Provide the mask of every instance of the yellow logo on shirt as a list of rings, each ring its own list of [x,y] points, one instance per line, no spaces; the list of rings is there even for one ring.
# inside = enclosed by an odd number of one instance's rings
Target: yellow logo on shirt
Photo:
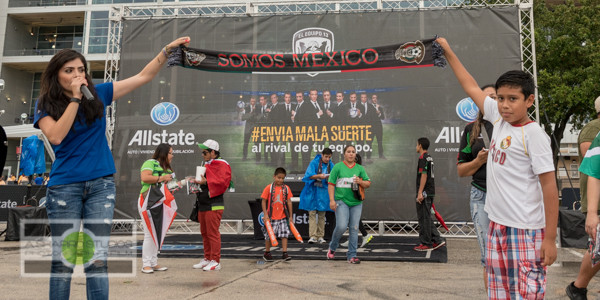
[[[511,138],[513,137],[509,136],[507,137],[501,141],[500,148],[503,149],[508,149],[506,148],[510,147],[511,143]]]

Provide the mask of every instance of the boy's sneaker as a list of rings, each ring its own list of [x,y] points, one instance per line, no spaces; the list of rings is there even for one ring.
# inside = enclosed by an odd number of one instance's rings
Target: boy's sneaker
[[[439,243],[433,243],[433,245],[432,249],[435,250],[445,245],[446,243],[446,241],[443,241],[438,244]]]
[[[348,260],[348,263],[353,264],[360,264],[360,260],[356,257],[352,257],[352,258]]]
[[[317,239],[313,237],[311,237],[308,241],[309,244],[312,244],[317,242]]]
[[[432,250],[432,247],[421,244],[413,248],[416,251],[425,251]]]
[[[341,247],[346,247],[347,248],[349,244],[349,241],[348,240],[340,244]]]
[[[335,253],[335,251],[333,251],[330,249],[328,249],[327,255],[327,259],[334,259]]]
[[[361,248],[367,245],[374,237],[372,234],[368,234],[367,236],[363,237],[361,246],[359,247]]]
[[[326,241],[325,239],[321,237],[321,238],[318,239],[318,243],[322,244],[327,242]]]
[[[204,258],[204,259],[201,260],[200,263],[193,265],[193,268],[196,269],[202,269],[207,266],[210,262],[210,261]]]
[[[207,265],[202,269],[205,271],[220,270],[221,268],[221,267],[220,263],[215,261],[216,260],[211,260],[208,265]]]
[[[574,282],[571,282],[566,288],[566,293],[570,300],[587,300],[587,288],[578,288],[574,286]]]
[[[266,262],[270,262],[274,261],[274,260],[270,252],[265,252],[263,256],[263,258]]]
[[[292,259],[287,253],[288,252],[286,252],[282,254],[282,260],[287,261],[288,261]]]

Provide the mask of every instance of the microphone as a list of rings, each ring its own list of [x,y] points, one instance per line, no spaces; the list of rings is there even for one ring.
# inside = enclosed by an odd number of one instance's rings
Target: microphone
[[[88,87],[85,85],[81,85],[81,86],[80,90],[84,97],[89,101],[93,101],[95,99],[93,95],[90,91]]]

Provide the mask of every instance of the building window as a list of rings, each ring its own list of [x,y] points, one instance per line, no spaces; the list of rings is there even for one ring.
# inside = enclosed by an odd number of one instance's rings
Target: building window
[[[578,168],[579,170],[579,165],[577,163],[574,163],[570,164],[570,176],[573,178],[579,178],[579,173]]]
[[[36,102],[39,97],[40,93],[41,81],[41,77],[42,73],[33,73],[32,89],[30,105],[28,113],[31,120],[33,120],[33,117],[35,112],[35,108]]]
[[[155,0],[93,0],[93,4],[112,4],[131,3],[147,3],[158,2]],[[174,2],[172,1],[162,1],[165,2]]]
[[[54,53],[61,49],[71,48],[80,52],[82,51],[83,30],[83,26],[78,25],[76,26],[59,26],[41,27],[37,28],[38,33],[37,36],[36,49],[42,53],[48,53],[46,52]]]
[[[109,11],[95,11],[91,13],[90,30],[89,40],[88,53],[106,53],[107,46],[108,42],[109,18]]]
[[[558,178],[567,178],[567,173],[565,168],[561,167],[559,167],[558,170]]]
[[[104,83],[104,71],[92,71],[91,74],[92,80],[94,85],[95,85],[99,84]]]

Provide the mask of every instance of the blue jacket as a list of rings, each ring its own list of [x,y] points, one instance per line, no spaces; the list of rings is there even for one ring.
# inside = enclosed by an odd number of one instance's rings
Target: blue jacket
[[[330,159],[329,164],[322,164],[321,161],[322,154],[317,154],[315,158],[311,162],[308,167],[303,178],[305,184],[300,196],[299,208],[303,210],[312,211],[312,210],[323,211],[332,211],[329,205],[328,184],[327,179],[319,180],[310,179],[311,176],[321,173],[329,173],[333,167],[333,164]],[[319,166],[321,163],[321,172],[319,173]]]

